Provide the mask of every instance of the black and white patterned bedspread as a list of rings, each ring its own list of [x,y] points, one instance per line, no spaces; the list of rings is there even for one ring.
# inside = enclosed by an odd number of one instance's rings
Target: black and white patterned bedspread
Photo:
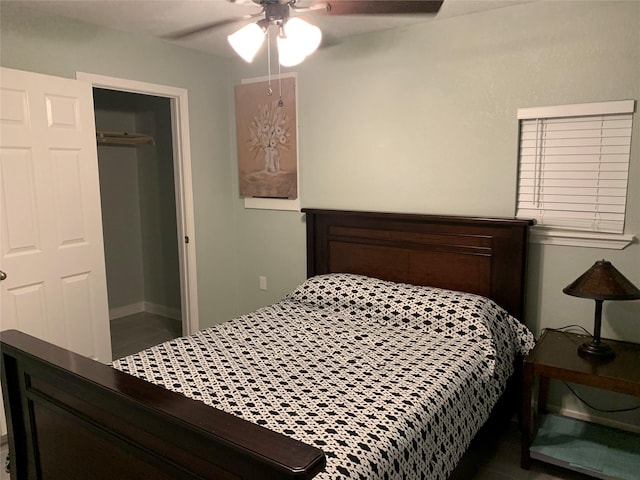
[[[280,302],[222,324],[115,361],[113,367],[323,449],[327,457],[327,469],[318,479],[446,479],[503,391],[517,351],[524,354],[533,347],[534,335],[489,299],[469,294],[389,282],[348,274],[333,274],[310,278]]]

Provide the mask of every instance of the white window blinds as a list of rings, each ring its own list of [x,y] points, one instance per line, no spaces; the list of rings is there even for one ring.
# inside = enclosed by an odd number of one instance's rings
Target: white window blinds
[[[539,225],[568,229],[600,232],[623,233],[624,227],[634,99],[621,101],[519,109],[520,131],[519,177],[517,203],[517,216],[523,218],[535,218]]]

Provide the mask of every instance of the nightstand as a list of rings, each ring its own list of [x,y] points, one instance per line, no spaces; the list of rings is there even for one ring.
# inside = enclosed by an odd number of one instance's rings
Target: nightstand
[[[546,413],[546,408],[549,380],[553,379],[589,386],[640,397],[640,344],[606,340],[614,349],[616,356],[610,360],[578,354],[578,346],[588,340],[588,336],[547,329],[524,362],[523,377],[521,467],[528,470],[533,458],[576,470],[598,478],[636,478],[640,467],[640,435],[573,419],[567,417],[534,415]],[[535,378],[539,376],[537,412],[533,411],[533,391]],[[614,450],[618,444],[621,451]],[[630,477],[625,471],[633,472]]]

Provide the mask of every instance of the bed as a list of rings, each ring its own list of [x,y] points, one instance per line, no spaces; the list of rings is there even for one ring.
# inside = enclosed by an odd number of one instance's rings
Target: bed
[[[446,478],[505,390],[519,355],[529,349],[533,340],[521,321],[524,307],[528,221],[516,220],[305,209],[307,236],[307,280],[277,303],[186,338],[178,339],[114,362],[111,368],[16,331],[2,333],[2,377],[13,478],[74,478],[233,479]]]

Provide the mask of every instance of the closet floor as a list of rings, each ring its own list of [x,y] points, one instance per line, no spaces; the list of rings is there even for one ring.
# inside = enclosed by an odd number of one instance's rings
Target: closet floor
[[[162,316],[146,312],[142,312],[135,314],[111,320],[110,324],[111,330],[112,355],[114,360],[137,352],[177,337],[181,336],[181,322]]]

